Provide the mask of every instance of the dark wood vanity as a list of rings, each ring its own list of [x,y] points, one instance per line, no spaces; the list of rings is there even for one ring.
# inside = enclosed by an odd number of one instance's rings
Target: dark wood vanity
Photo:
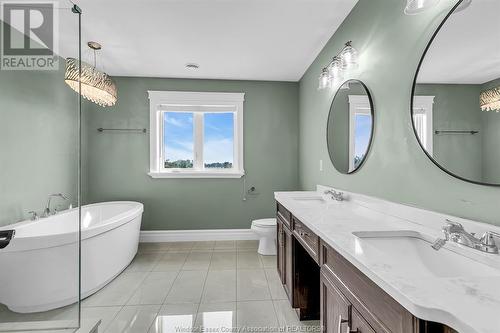
[[[301,320],[315,320],[320,319],[323,332],[332,333],[455,333],[455,331],[441,324],[425,321],[415,317],[337,252],[329,246],[278,202],[277,205],[277,229],[278,251],[277,269],[285,290],[292,306]]]

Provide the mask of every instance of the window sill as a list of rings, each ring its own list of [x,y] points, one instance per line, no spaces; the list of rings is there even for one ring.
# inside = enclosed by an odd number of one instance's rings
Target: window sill
[[[234,179],[243,177],[246,174],[243,172],[211,172],[200,171],[196,172],[149,172],[148,175],[152,178],[156,179],[169,178],[234,178]]]

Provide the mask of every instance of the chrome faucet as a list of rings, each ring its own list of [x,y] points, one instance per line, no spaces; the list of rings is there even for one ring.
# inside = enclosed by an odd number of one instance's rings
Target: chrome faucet
[[[69,201],[69,198],[63,194],[61,193],[55,193],[57,194],[53,194],[49,195],[46,207],[43,212],[42,217],[43,218],[50,217],[48,216],[55,215],[57,212],[57,210],[52,210],[50,207],[52,198],[56,198],[57,197],[61,198],[66,201]]]
[[[330,190],[326,190],[325,189],[324,194],[331,194],[332,199],[336,200],[337,201],[343,201],[344,199],[344,193],[340,191],[337,191],[332,189]]]
[[[30,220],[33,221],[39,220],[39,217],[37,212],[33,211],[29,211],[28,214],[31,214],[31,216]]]
[[[432,246],[433,249],[438,250],[448,241],[454,242],[483,252],[496,254],[499,253],[498,247],[495,243],[493,236],[500,237],[500,234],[495,232],[489,231],[484,234],[481,238],[477,238],[474,233],[468,233],[461,224],[450,220],[446,219],[446,225],[442,227],[442,230],[444,235],[444,239],[438,238]]]

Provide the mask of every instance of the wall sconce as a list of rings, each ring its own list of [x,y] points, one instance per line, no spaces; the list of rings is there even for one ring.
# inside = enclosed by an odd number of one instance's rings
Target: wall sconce
[[[321,73],[319,77],[319,90],[325,89],[333,86],[343,80],[345,71],[354,69],[358,67],[358,51],[352,46],[352,42],[348,41],[345,45],[343,49],[337,54],[327,66],[323,68]]]

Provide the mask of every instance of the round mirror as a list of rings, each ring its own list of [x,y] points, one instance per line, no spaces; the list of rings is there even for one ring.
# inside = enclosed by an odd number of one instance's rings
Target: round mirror
[[[431,41],[424,54],[415,78],[411,108],[413,128],[421,146],[429,158],[444,171],[457,178],[479,184],[500,185],[500,112],[500,25],[498,14],[500,10],[500,0],[464,0],[457,3]]]
[[[331,105],[327,125],[327,142],[329,155],[333,164],[338,171],[345,174],[353,173],[361,167],[365,159],[371,144],[373,129],[373,103],[367,87],[360,80],[348,80],[339,89],[336,94]]]

